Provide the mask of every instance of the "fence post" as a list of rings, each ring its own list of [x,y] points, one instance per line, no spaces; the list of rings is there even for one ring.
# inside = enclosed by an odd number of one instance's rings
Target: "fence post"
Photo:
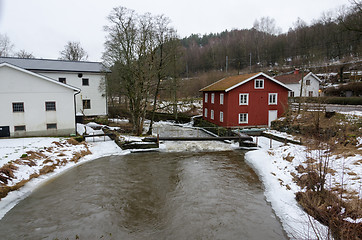
[[[272,148],[272,138],[270,138],[270,148]]]

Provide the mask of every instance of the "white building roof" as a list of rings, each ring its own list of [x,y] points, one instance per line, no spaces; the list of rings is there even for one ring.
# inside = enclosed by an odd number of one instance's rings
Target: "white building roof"
[[[53,83],[59,85],[77,92],[80,92],[80,89],[67,84],[65,84],[51,78],[38,74],[27,70],[13,65],[8,63],[0,63],[0,68],[3,67],[8,67],[25,73],[42,79]]]
[[[59,72],[76,72],[83,73],[81,72],[95,73],[99,73],[110,72],[110,70],[103,66],[103,64],[99,62],[70,61],[62,60],[38,59],[10,58],[12,57],[0,57],[0,63],[8,63],[15,66],[31,71],[36,71]]]

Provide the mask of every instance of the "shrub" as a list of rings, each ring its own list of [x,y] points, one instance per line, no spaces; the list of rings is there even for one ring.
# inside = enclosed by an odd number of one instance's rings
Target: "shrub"
[[[214,124],[204,120],[201,118],[195,118],[194,121],[194,126],[204,128],[208,131],[209,131],[219,136],[227,136],[231,135],[231,132],[227,129]]]

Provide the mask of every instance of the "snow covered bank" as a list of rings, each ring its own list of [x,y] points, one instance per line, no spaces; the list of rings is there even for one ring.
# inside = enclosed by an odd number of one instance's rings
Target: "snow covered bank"
[[[129,153],[129,151],[123,151],[112,141],[88,143],[87,145],[81,144],[78,145],[68,144],[65,139],[57,138],[21,138],[17,139],[0,139],[0,167],[6,164],[20,159],[25,154],[30,151],[40,153],[44,155],[44,157],[31,160],[31,164],[19,165],[15,165],[19,168],[14,171],[14,178],[8,181],[7,186],[12,186],[24,179],[29,179],[32,174],[39,174],[39,171],[46,166],[57,162],[62,164],[57,165],[52,172],[33,178],[18,190],[9,192],[7,196],[1,199],[0,204],[0,219],[20,201],[25,198],[36,188],[43,184],[51,178],[56,176],[73,167],[98,158],[111,155],[120,155]],[[85,151],[87,147],[91,153],[75,161],[69,161],[80,151]]]
[[[306,159],[312,157],[316,158],[321,153],[316,150],[312,151],[307,151],[306,147],[291,144],[286,146],[273,140],[273,148],[270,148],[270,140],[263,137],[259,137],[258,142],[261,149],[254,151],[247,152],[245,156],[246,161],[258,174],[264,185],[266,198],[271,204],[276,214],[280,219],[286,232],[291,239],[319,239],[319,236],[327,240],[328,232],[328,228],[318,222],[304,212],[295,199],[295,193],[303,190],[293,181],[293,175],[298,175],[296,168],[298,165],[306,166]],[[328,174],[326,187],[330,189],[337,185],[344,179],[343,187],[351,192],[357,192],[361,197],[361,179],[354,174],[362,173],[362,165],[360,162],[362,155],[356,155],[347,157],[331,156],[331,163],[330,168],[334,170],[334,174]]]

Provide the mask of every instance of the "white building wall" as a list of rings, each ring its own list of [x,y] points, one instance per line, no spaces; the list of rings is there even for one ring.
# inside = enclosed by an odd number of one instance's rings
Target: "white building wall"
[[[104,90],[100,89],[100,85],[101,85],[105,78],[103,74],[89,73],[82,73],[82,77],[78,77],[78,73],[53,72],[37,72],[43,75],[47,76],[53,79],[57,80],[60,78],[66,78],[66,83],[77,88],[81,89],[81,93],[76,96],[76,111],[77,115],[96,116],[107,115],[107,102],[106,95]],[[87,100],[91,100],[91,109],[83,109],[83,100]],[[89,79],[89,86],[83,86],[82,81],[83,77]]]
[[[303,82],[302,96],[304,97],[308,97],[309,96],[309,92],[312,91],[313,93],[313,97],[318,97],[319,92],[320,82],[317,80],[311,75],[306,75],[308,76],[304,77]],[[294,97],[300,97],[301,84],[301,80],[300,79],[299,84],[286,84],[289,88],[293,90],[294,94]],[[307,80],[310,80],[310,85],[306,85]]]
[[[0,126],[9,126],[11,136],[19,137],[26,136],[66,136],[75,132],[75,127],[74,90],[65,87],[21,71],[8,67],[0,67]],[[13,112],[12,102],[24,102],[24,112]],[[48,100],[56,102],[56,111],[45,111],[45,104]],[[57,123],[57,130],[47,130],[47,124]],[[25,125],[27,131],[14,131],[14,126],[20,126]]]

